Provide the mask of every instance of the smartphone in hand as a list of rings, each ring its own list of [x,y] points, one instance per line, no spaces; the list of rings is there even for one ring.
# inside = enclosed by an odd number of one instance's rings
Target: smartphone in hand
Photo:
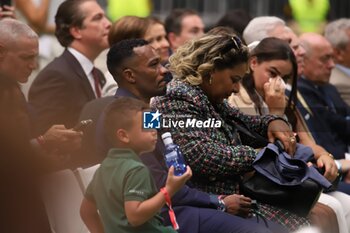
[[[78,124],[73,127],[73,130],[76,131],[84,131],[87,127],[93,123],[94,122],[90,119],[86,119],[88,120],[83,120],[78,123]]]
[[[7,10],[3,8],[3,6],[7,5],[5,6],[11,6],[12,4],[12,0],[0,0],[0,6],[1,8],[2,6],[3,10]]]

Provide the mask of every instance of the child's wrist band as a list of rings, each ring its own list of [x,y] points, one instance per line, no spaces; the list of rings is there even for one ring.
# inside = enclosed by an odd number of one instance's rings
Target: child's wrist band
[[[169,209],[168,213],[174,229],[177,230],[179,229],[179,226],[176,220],[176,218],[173,208],[172,210],[172,205],[170,196],[168,192],[165,187],[164,187],[160,189],[160,192],[163,193],[164,197],[165,197],[166,203]]]

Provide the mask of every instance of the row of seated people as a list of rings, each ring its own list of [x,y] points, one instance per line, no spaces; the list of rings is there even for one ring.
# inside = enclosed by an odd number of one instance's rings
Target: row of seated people
[[[210,97],[209,99],[210,103],[221,104],[216,102],[222,102],[225,97],[226,99],[226,89],[219,89],[226,87],[226,88],[230,87],[230,90],[227,90],[231,95],[232,91],[237,91],[237,82],[234,82],[235,78],[230,78],[232,83],[233,82],[235,87],[233,88],[228,85],[225,85],[229,83],[226,83],[222,82],[223,86],[216,86],[220,83],[218,83],[214,81],[215,77],[208,77],[205,74],[205,78],[209,80],[204,80],[204,74],[203,76],[203,80],[201,81],[203,84],[201,87],[200,83],[196,78],[195,76],[193,80],[194,80],[195,85],[193,86],[197,86],[199,85],[202,89],[207,92],[208,91],[209,92],[205,94]],[[151,70],[151,65],[155,64],[144,62],[139,63],[144,65],[143,66],[131,66],[129,67],[129,71],[127,74],[131,77],[128,79],[132,82],[135,82],[135,78],[136,74],[145,76],[149,74],[151,75],[153,70]],[[207,184],[201,184],[201,181],[197,181],[199,182],[195,182],[197,187],[198,188],[205,191],[209,191],[210,193],[223,194],[231,194],[235,192],[235,187],[234,189],[232,184],[230,189],[228,184],[228,189],[218,189],[218,187],[207,187]],[[279,134],[280,135],[272,135],[273,139],[275,137],[281,137],[282,141],[284,141],[286,145],[285,146],[290,153],[293,154],[294,150],[294,146],[295,140],[293,141],[289,140],[289,137],[295,137],[290,134],[288,136]],[[134,89],[132,88],[132,90],[136,90],[134,94],[133,91],[129,91],[132,93],[136,96],[138,97],[140,90],[144,91],[148,91],[154,88],[154,87],[153,83],[152,85],[148,83],[142,82],[142,81],[141,77],[139,83],[138,81],[139,88]],[[248,148],[247,156],[248,160],[246,161],[252,161],[253,157],[254,159],[255,152]],[[289,217],[289,213],[288,213],[286,218],[296,219],[296,221],[305,222],[307,221],[302,218],[297,217],[299,216],[293,216],[293,214],[292,213]],[[165,89],[165,86],[163,80],[157,80],[157,83],[156,88],[158,92],[161,88],[163,85]],[[263,209],[265,216],[265,217],[270,215],[268,214],[271,214],[273,208],[272,207],[270,208],[265,206],[265,209]],[[270,120],[266,120],[265,123],[266,124],[270,122],[280,122],[281,125],[277,126],[280,127],[285,127],[285,125],[279,121],[272,119],[278,119],[276,118],[270,118]],[[235,49],[240,49],[241,44],[239,40],[233,39],[232,40],[235,46],[236,46]],[[298,223],[291,223],[287,226],[291,229],[295,229],[295,228],[300,226],[302,224]],[[150,95],[150,93],[147,93],[145,97],[140,99],[145,99],[149,101],[150,97],[160,95],[159,93],[154,94]],[[141,74],[134,71],[135,67],[139,67],[142,71],[142,73]],[[166,72],[164,68],[160,68],[156,71],[164,74]],[[246,62],[246,58],[242,58],[237,64],[240,62],[242,63]],[[198,168],[193,171],[201,172],[203,169],[197,167]],[[330,169],[332,170],[328,170],[329,174],[335,174],[334,170]],[[236,78],[243,77],[243,74],[239,73]],[[118,91],[123,93],[123,88],[119,88]],[[126,82],[125,85],[127,86],[131,85],[132,86],[131,83]],[[179,142],[175,137],[176,142],[181,145],[182,145],[180,140]],[[194,165],[201,165],[199,164],[193,164],[190,162],[191,166],[195,167]],[[231,167],[232,168],[227,168],[227,172],[231,169],[237,170],[236,169]],[[240,141],[236,139],[237,140],[233,143],[236,143],[240,144]],[[113,74],[113,70],[116,69],[112,67],[111,69],[112,76]],[[219,200],[214,198],[214,201],[216,201],[216,203],[219,203]],[[79,43],[79,41],[75,41],[75,38],[74,40],[75,44]],[[159,61],[157,61],[157,68],[159,65]],[[220,78],[222,74],[218,74],[215,76],[220,76]],[[59,99],[59,94],[55,97]],[[60,8],[63,12],[64,7]],[[145,64],[149,64],[148,65],[145,69]],[[260,129],[264,131],[265,133],[266,129]],[[214,169],[216,167],[214,166],[210,168]],[[185,74],[182,74],[178,76],[180,77]],[[191,58],[191,62],[193,62],[193,58]],[[286,132],[290,132],[290,130],[286,130]],[[182,141],[182,143],[186,143],[186,141]],[[192,159],[188,158],[188,162]],[[109,25],[106,22],[105,26]],[[187,157],[187,154],[185,152],[185,156]],[[248,166],[245,164],[243,164],[243,166]],[[236,151],[240,153],[240,150]],[[331,163],[333,161],[327,161]],[[213,162],[209,164],[213,165]],[[280,120],[283,121],[282,117]],[[245,154],[244,150],[242,153]],[[35,42],[33,46],[35,47]],[[120,81],[123,82],[123,79]],[[148,71],[149,73],[145,72]],[[174,73],[176,74],[175,70]],[[221,188],[222,186],[219,185]],[[261,208],[264,208],[264,204],[263,207]],[[225,52],[227,52],[226,49]],[[116,66],[116,64],[113,65]],[[216,68],[215,65],[214,68]],[[183,111],[183,109],[180,110]],[[278,129],[281,130],[281,128]],[[207,166],[206,169],[208,169]],[[244,168],[243,171],[245,171]],[[196,69],[198,68],[197,66]],[[195,176],[193,179],[194,180]]]
[[[343,226],[343,230],[345,229],[346,231],[347,227],[346,220],[345,220],[341,218],[343,217],[339,216],[338,220],[339,222],[339,219],[345,224],[341,225]],[[122,90],[125,88],[122,88],[119,90],[118,89],[117,96],[119,91],[119,94],[120,96],[120,94],[125,95],[125,90]],[[332,174],[333,172],[333,177],[334,179],[334,174],[338,173],[337,172],[337,171],[338,170],[334,169],[335,168],[337,167],[335,166],[334,165],[333,170],[333,171],[329,173]],[[326,153],[323,155],[323,159],[326,160],[327,160],[327,157],[329,157],[328,153]],[[324,202],[329,202],[328,200]],[[343,214],[338,214],[338,215],[342,215]],[[289,59],[291,59],[290,56]],[[274,89],[271,90],[274,91]],[[180,110],[183,111],[183,110],[184,109]],[[320,163],[322,164],[324,162]],[[290,51],[289,53],[291,53]],[[172,107],[171,109],[173,109]],[[322,159],[320,160],[322,161]],[[346,198],[345,196],[344,198]],[[337,212],[339,213],[339,211]],[[341,210],[340,212],[342,212]]]
[[[111,73],[114,77],[118,77],[117,79],[119,87],[117,91],[116,96],[129,96],[143,100],[148,103],[150,101],[150,97],[155,96],[164,95],[166,87],[164,82],[164,77],[166,70],[161,67],[156,70],[152,69],[145,68],[142,64],[142,58],[138,62],[136,58],[141,57],[141,55],[133,57],[135,59],[128,59],[124,62],[120,56],[117,56],[118,52],[122,53],[122,47],[129,47],[124,44],[131,43],[131,41],[124,41],[117,44],[109,51],[108,57],[109,65]],[[188,220],[187,214],[192,215],[195,213],[206,211],[213,211],[213,207],[215,206],[219,207],[219,202],[217,198],[210,198],[211,196],[206,193],[200,192],[196,189],[189,189],[188,187],[185,189],[181,189],[174,197],[173,202],[175,213],[177,213],[178,220],[180,225],[184,227],[183,229],[189,229],[186,224]],[[155,152],[149,155],[144,155],[140,157],[146,165],[147,164],[153,173],[156,183],[159,189],[165,185],[166,173],[167,170],[162,161],[162,147],[160,146]],[[83,111],[82,118],[86,118],[92,117],[96,112],[100,113],[101,105],[105,104],[105,105],[113,101],[114,97],[108,97],[106,98],[100,99],[93,101],[87,105]],[[306,219],[294,215],[283,210],[277,210],[284,214],[274,214],[273,216],[277,218],[281,218],[287,215],[290,215],[286,218],[294,218],[295,225],[290,224],[287,226],[291,229],[295,229],[301,226],[303,224],[295,221],[305,221]],[[124,66],[129,67],[132,63],[135,67],[139,67],[140,70],[143,69],[143,72],[135,72],[133,76],[136,82],[129,82],[121,78],[128,78],[128,68],[122,71],[117,68],[119,66]],[[197,186],[199,183],[195,183],[197,188],[199,188],[203,191],[214,194],[225,194],[227,195],[236,192],[233,190],[226,191],[228,188],[221,185],[224,188],[220,189],[206,189],[202,186]],[[152,61],[152,53],[148,53],[146,49],[142,49],[146,45],[140,46],[142,45],[136,46],[135,44],[136,48],[133,48],[134,53],[138,54],[142,54],[146,57],[149,56],[148,59],[143,59],[143,61]],[[198,196],[198,194],[194,194],[199,192],[202,195],[206,196],[206,208],[198,208],[199,202],[198,204],[199,197],[195,198],[197,201],[188,199],[193,195]],[[145,85],[147,84],[142,80],[148,80],[147,83],[148,87],[153,87],[153,95],[149,96],[148,97],[148,93],[140,92],[140,88],[136,85]],[[269,217],[269,211],[274,208],[275,211],[276,208],[269,206],[265,207],[262,203],[261,208],[264,212],[266,218],[272,220],[271,215]],[[254,149],[248,147],[248,151],[244,152],[243,150],[241,153],[247,153],[246,157],[251,154],[251,161],[253,160],[255,152],[256,153]],[[224,179],[219,180],[227,185],[231,182],[235,182],[234,179],[230,179],[229,176]],[[100,159],[104,158],[106,154],[106,149],[102,152],[94,151],[95,154],[100,154],[101,158]],[[232,43],[232,49],[234,49],[234,43],[231,37],[226,37],[227,41],[224,42],[228,43]],[[209,41],[211,40],[215,41],[215,36],[209,34],[205,39]],[[208,85],[210,88],[213,84],[213,89],[216,90],[217,88],[214,82],[214,77],[210,85],[208,79]],[[201,224],[194,224],[193,219],[188,227],[199,227]],[[191,107],[189,108],[179,105],[178,109],[182,111],[185,109],[191,109]],[[189,211],[183,212],[179,211],[184,208],[192,209],[194,211]],[[222,101],[226,96],[222,96],[222,90],[218,94]],[[231,166],[230,170],[233,174],[233,170],[237,170],[237,167]],[[202,135],[201,139],[210,140],[209,136],[203,137]],[[100,133],[98,136],[99,141],[104,137]],[[223,81],[223,86],[228,86],[224,79],[219,81]],[[239,166],[245,166],[249,169],[249,165],[247,164],[236,165]],[[230,195],[226,198],[231,198],[234,196],[239,199],[239,196]],[[216,205],[210,202],[211,199],[216,200]],[[241,69],[241,75],[245,74],[245,69]],[[98,117],[93,119],[98,121],[97,122],[98,127],[100,122],[99,123]],[[189,148],[197,148],[198,146],[191,145]],[[235,147],[232,145],[227,145],[229,149]],[[197,152],[192,154],[195,156],[202,153]],[[234,82],[229,76],[227,81]],[[278,222],[291,222],[289,221],[284,221],[280,219]],[[205,165],[204,163],[198,163],[198,166]],[[164,105],[162,111],[169,106]],[[208,142],[199,144],[206,146]],[[249,163],[249,159],[241,160]],[[247,148],[244,146],[240,146],[236,145],[237,147]],[[172,99],[179,101],[178,97]],[[178,201],[176,198],[177,196],[181,197]],[[242,154],[237,153],[237,155],[242,157]],[[211,183],[216,183],[215,178]],[[201,221],[202,218],[198,217],[198,221]],[[221,84],[221,82],[217,82],[217,86]],[[231,93],[231,89],[225,93]],[[236,153],[232,153],[231,156],[233,157]],[[211,153],[207,156],[214,156]],[[213,142],[212,142],[212,145],[218,144]],[[292,150],[293,146],[288,146]],[[239,84],[236,81],[235,86]],[[214,218],[212,218],[213,223],[214,225]],[[188,98],[186,99],[190,100],[193,98]],[[190,132],[194,132],[193,128]],[[185,153],[185,157],[189,155]],[[208,183],[208,179],[204,182]],[[169,218],[168,220],[168,224],[170,224]],[[221,224],[223,228],[226,224],[225,225]],[[180,84],[184,85],[182,81]],[[204,97],[199,99],[206,99]],[[166,103],[168,101],[162,102],[162,103]],[[208,150],[203,149],[204,152]],[[218,214],[217,210],[214,211]],[[177,109],[172,107],[171,109]],[[199,112],[200,115],[203,112]],[[247,119],[251,119],[249,116]],[[195,140],[191,140],[192,143]],[[191,180],[194,181],[193,177]],[[244,47],[242,44],[240,46]],[[247,55],[246,59],[249,57]],[[166,213],[165,217],[168,215]],[[219,156],[219,153],[216,154]],[[223,163],[227,162],[222,161]],[[193,182],[197,182],[196,180]],[[183,195],[185,195],[186,199]]]
[[[81,109],[86,102],[100,96],[99,91],[106,82],[101,73],[93,67],[92,63],[97,55],[104,49],[108,47],[107,37],[110,27],[110,23],[100,6],[93,0],[81,1],[65,0],[59,6],[56,15],[55,35],[65,50],[61,56],[48,65],[39,76],[46,76],[46,78],[38,78],[38,84],[33,86],[33,93],[28,107],[17,83],[26,83],[30,74],[37,66],[36,58],[38,54],[38,36],[26,25],[13,20],[2,19],[8,16],[13,18],[13,8],[6,8],[9,12],[1,12],[1,35],[0,40],[1,50],[7,52],[1,53],[1,89],[1,110],[1,150],[5,155],[2,165],[4,174],[1,176],[7,191],[2,193],[1,200],[5,210],[10,209],[3,221],[4,232],[47,232],[47,225],[42,214],[40,202],[37,198],[37,191],[30,192],[22,191],[33,185],[42,174],[53,170],[77,165],[72,152],[78,147],[81,141],[82,133],[71,129],[77,119]],[[55,119],[47,120],[40,119],[42,113]],[[191,11],[185,11],[188,16],[197,15]],[[29,217],[26,216],[29,210],[36,210]],[[159,39],[152,36],[147,40],[154,40],[158,43]],[[203,32],[203,25],[199,25],[199,33]],[[29,123],[31,119],[37,122],[34,126]],[[28,143],[33,135],[33,128],[35,138]],[[26,69],[18,69],[18,67],[26,67]],[[45,84],[40,84],[42,79]],[[15,224],[19,221],[23,224]],[[174,34],[176,38],[180,36]],[[161,35],[161,39],[165,37]]]

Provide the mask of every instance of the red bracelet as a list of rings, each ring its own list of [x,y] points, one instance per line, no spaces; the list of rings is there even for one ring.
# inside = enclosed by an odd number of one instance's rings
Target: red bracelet
[[[166,202],[167,205],[169,209],[168,213],[174,229],[177,230],[179,229],[179,226],[176,220],[176,218],[173,208],[172,210],[172,205],[170,196],[168,192],[165,187],[164,187],[160,189],[160,192],[164,194]]]
[[[39,145],[42,146],[45,144],[45,140],[43,136],[41,135],[36,138],[36,139]]]

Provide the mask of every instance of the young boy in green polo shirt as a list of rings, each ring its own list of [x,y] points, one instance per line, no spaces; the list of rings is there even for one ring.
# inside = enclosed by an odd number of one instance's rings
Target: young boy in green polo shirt
[[[142,112],[150,108],[146,104],[133,98],[124,97],[115,100],[108,108],[105,113],[105,128],[107,140],[116,148],[111,149],[94,176],[86,191],[85,197],[82,203],[81,210],[81,216],[91,233],[103,232],[108,233],[124,233],[140,232],[144,233],[167,232],[177,232],[170,227],[164,226],[158,213],[168,199],[176,193],[192,175],[191,169],[188,166],[186,173],[181,176],[174,176],[174,171],[173,167],[169,169],[168,178],[165,187],[158,193],[149,170],[141,161],[138,156],[143,153],[153,151],[157,141],[157,130],[142,129]]]

